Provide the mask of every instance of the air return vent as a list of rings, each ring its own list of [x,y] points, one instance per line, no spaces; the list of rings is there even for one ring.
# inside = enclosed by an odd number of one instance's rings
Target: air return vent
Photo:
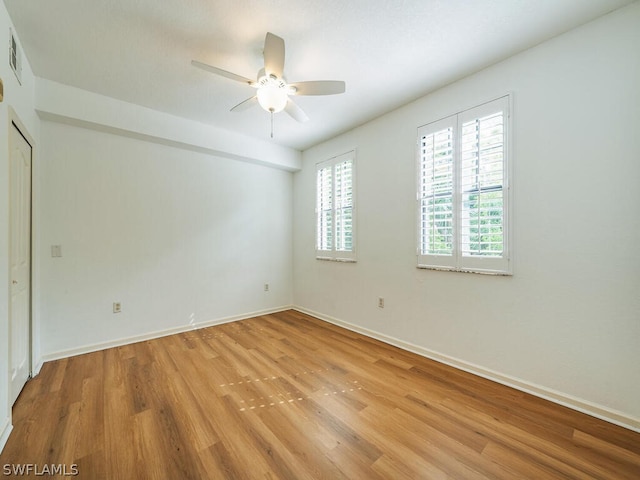
[[[22,55],[15,37],[14,33],[12,29],[10,29],[9,54],[9,62],[11,67],[14,72],[19,83],[21,84],[22,58]]]

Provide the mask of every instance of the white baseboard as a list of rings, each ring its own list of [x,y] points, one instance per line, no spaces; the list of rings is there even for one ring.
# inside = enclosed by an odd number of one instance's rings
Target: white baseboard
[[[39,358],[41,359],[38,359],[32,370],[32,378],[38,375],[39,374],[44,362],[43,358]]]
[[[489,369],[395,338],[380,333],[303,307],[294,306],[293,309],[347,329],[384,342],[400,348],[496,382],[553,402],[631,430],[640,432],[640,420],[627,414],[567,394]]]
[[[7,417],[3,422],[0,431],[0,453],[2,452],[8,440],[10,434],[13,428],[10,417]]]
[[[44,355],[39,363],[40,368],[44,362],[45,362],[79,355],[107,349],[153,339],[208,327],[232,322],[292,309],[293,305],[288,305],[275,308],[262,310],[238,315],[220,318],[176,327],[159,331],[150,332],[145,334],[94,344],[82,346],[75,348],[49,353]]]

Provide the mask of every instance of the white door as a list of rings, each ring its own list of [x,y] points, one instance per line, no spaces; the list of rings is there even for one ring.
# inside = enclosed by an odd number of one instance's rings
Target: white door
[[[31,170],[32,148],[14,124],[12,123],[9,142],[10,146],[10,280],[10,320],[9,324],[10,376],[11,385],[10,394],[10,404],[14,403],[30,375],[30,340],[31,254]]]

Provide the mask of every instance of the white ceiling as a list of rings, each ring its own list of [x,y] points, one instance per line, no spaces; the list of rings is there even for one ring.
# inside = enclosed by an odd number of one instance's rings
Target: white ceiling
[[[4,0],[28,59],[36,76],[298,149],[303,149],[354,127],[462,77],[627,4],[632,0],[229,0]],[[283,113],[275,115],[275,139],[269,139],[269,114],[258,107],[242,112],[229,112],[230,108],[255,93],[250,87],[194,68],[189,61],[196,59],[252,79],[262,65],[262,47],[267,30],[283,38],[286,45],[285,76],[289,82],[308,80],[345,80],[348,88],[346,94],[321,97],[294,97],[311,119],[301,125]]]

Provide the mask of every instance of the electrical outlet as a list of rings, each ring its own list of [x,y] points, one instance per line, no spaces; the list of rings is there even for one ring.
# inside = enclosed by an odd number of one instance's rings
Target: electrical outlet
[[[378,307],[380,308],[384,308],[384,299],[383,297],[379,297],[378,300]]]
[[[113,305],[113,313],[121,313],[121,303],[119,302],[114,302]]]
[[[269,287],[270,288],[268,283],[265,283],[264,286],[264,291],[267,292],[269,291]]]

